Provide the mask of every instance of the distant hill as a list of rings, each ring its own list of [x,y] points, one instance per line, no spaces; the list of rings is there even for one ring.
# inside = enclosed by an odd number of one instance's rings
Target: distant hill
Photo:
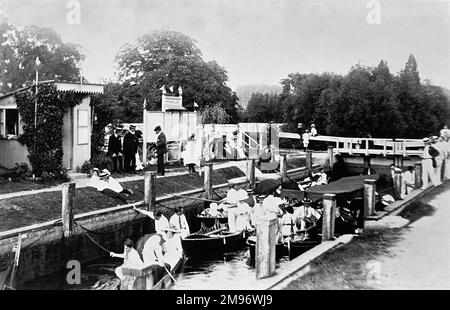
[[[239,99],[239,104],[243,107],[241,108],[246,109],[249,101],[250,100],[253,93],[271,93],[278,94],[282,92],[282,86],[280,85],[274,85],[256,84],[252,84],[250,85],[246,85],[238,86],[236,89],[236,94]]]

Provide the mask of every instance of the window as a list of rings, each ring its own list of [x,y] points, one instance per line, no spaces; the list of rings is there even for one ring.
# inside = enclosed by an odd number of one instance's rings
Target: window
[[[18,136],[19,134],[19,114],[17,109],[11,109],[0,109],[0,136],[3,137],[14,136]]]
[[[78,122],[77,126],[78,130],[78,144],[88,144],[89,142],[89,115],[88,110],[78,110]]]

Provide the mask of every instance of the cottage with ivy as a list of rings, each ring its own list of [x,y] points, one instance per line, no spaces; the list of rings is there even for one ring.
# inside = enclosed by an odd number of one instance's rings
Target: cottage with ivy
[[[56,176],[67,171],[75,171],[82,166],[84,162],[91,158],[91,136],[94,118],[91,97],[96,94],[103,94],[104,89],[103,85],[93,84],[46,81],[34,86],[27,87],[5,94],[0,95],[0,174],[12,169],[18,164],[25,163],[29,165],[36,176],[47,175]]]

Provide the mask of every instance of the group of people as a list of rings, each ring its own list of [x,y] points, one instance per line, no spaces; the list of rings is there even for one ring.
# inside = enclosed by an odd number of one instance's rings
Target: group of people
[[[101,170],[97,168],[93,168],[91,177],[89,181],[88,186],[97,189],[97,191],[101,192],[106,195],[113,198],[118,199],[125,203],[130,203],[129,197],[134,195],[133,189],[126,189],[113,177],[111,175],[110,170],[106,169]]]
[[[315,124],[311,124],[310,128],[304,128],[302,123],[298,123],[297,126],[297,132],[300,136],[303,146],[305,153],[308,148],[309,142],[309,138],[317,136],[318,134]]]
[[[106,153],[113,163],[113,172],[118,173],[125,172],[130,173],[134,173],[135,171],[143,169],[142,164],[139,158],[138,149],[139,141],[141,138],[142,133],[140,131],[136,132],[136,125],[130,125],[128,129],[125,128],[121,125],[114,126],[110,123],[107,127],[107,133],[105,137],[107,142]]]
[[[442,184],[442,180],[446,180],[450,179],[450,131],[446,125],[440,132],[440,135],[434,134],[422,139],[425,145],[422,155],[422,189],[425,189],[428,185],[429,179],[435,187]]]
[[[189,226],[182,207],[177,207],[174,214],[168,219],[159,209],[153,212],[140,209],[133,207],[135,211],[143,214],[151,218],[154,222],[156,233],[150,236],[145,242],[143,246],[141,256],[133,246],[133,242],[128,238],[125,242],[123,254],[111,252],[111,257],[115,257],[124,258],[124,264],[116,269],[116,275],[122,280],[123,278],[122,267],[139,267],[151,265],[158,265],[169,271],[175,266],[183,254],[181,242],[181,238],[190,234]]]

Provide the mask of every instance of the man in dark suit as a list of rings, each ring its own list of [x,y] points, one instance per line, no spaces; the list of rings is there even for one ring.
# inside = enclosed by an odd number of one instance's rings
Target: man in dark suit
[[[157,156],[157,174],[163,176],[165,172],[164,161],[164,154],[168,152],[167,143],[165,135],[162,131],[160,126],[156,126],[154,130],[154,131],[157,136],[156,146]]]
[[[136,163],[136,157],[138,142],[138,140],[135,134],[135,128],[137,128],[133,125],[130,125],[130,129],[129,129],[128,133],[126,133],[123,139],[124,166],[124,170],[127,172],[132,173],[135,171]]]
[[[114,130],[114,134],[109,137],[108,148],[108,156],[111,157],[113,164],[113,172],[120,173],[121,173],[122,169],[122,145],[119,134],[121,130],[121,129],[117,128]]]

